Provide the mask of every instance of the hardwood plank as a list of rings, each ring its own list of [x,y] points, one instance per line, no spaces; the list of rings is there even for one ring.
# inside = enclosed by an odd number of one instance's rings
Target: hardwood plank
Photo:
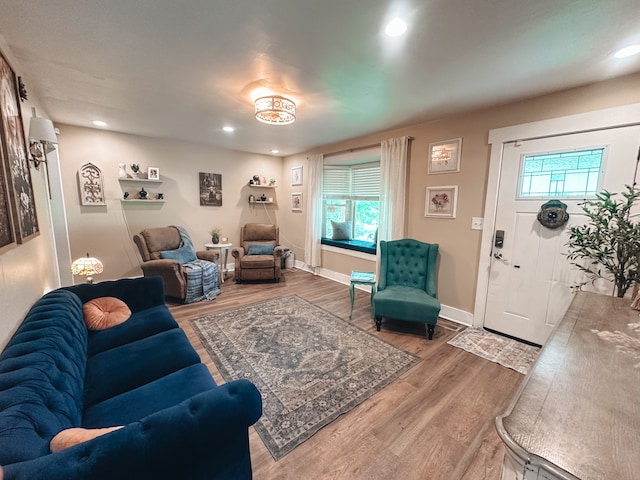
[[[376,332],[370,308],[370,292],[356,289],[352,324],[420,358],[421,362],[401,376],[398,380],[324,428],[276,463],[253,428],[249,431],[254,478],[262,480],[311,479],[387,480],[392,479],[414,480],[433,479],[500,479],[503,449],[494,427],[494,417],[505,409],[524,376],[514,371],[482,359],[446,343],[462,328],[458,325],[440,318],[432,341],[427,341],[424,326],[402,322],[384,321],[381,332]],[[348,286],[296,269],[286,269],[280,283],[245,284],[237,285],[231,280],[222,285],[223,293],[214,301],[188,305],[170,304],[171,311],[218,383],[223,383],[223,379],[191,327],[190,321],[208,314],[217,313],[282,296],[297,295],[348,321],[350,306]]]

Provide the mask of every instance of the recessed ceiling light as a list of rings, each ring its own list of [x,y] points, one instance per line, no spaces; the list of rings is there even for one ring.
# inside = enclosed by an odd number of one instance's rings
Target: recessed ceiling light
[[[280,152],[279,151],[278,149],[272,149],[271,152],[272,154],[276,154]]]
[[[235,129],[233,127],[229,126],[224,126],[223,129],[224,132],[230,133],[234,132]]]
[[[640,53],[640,44],[634,44],[623,48],[615,52],[614,57],[617,58],[624,58],[635,55]]]
[[[392,37],[399,36],[405,33],[407,29],[407,24],[399,18],[395,18],[387,24],[384,31],[386,35]]]
[[[103,121],[99,120],[95,120],[91,123],[93,123],[93,125],[100,127],[106,127],[107,125],[107,123]]]

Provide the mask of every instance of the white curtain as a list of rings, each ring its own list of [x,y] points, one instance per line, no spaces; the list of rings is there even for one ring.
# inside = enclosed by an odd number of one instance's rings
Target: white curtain
[[[315,268],[321,266],[321,243],[322,211],[322,189],[323,167],[323,154],[309,156],[309,158],[306,176],[308,184],[307,197],[306,201],[307,205],[307,219],[305,241],[304,263],[309,267]]]
[[[409,137],[405,136],[382,141],[381,146],[381,176],[380,207],[378,231],[378,240],[390,240],[403,238],[405,234],[405,196],[407,161]]]

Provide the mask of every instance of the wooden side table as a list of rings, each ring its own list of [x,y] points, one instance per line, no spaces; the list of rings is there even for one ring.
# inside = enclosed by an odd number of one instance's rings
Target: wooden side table
[[[233,245],[232,243],[220,243],[216,244],[210,243],[205,243],[204,245],[206,250],[218,250],[219,254],[217,263],[219,272],[219,280],[220,284],[223,284],[227,273],[228,273],[227,265],[228,255],[229,251]]]
[[[371,288],[371,296],[373,296],[376,281],[375,277],[375,273],[371,272],[366,272],[352,271],[350,281],[350,294],[351,308],[349,318],[351,320],[352,316],[355,294],[354,289],[357,284],[365,285],[369,285]]]

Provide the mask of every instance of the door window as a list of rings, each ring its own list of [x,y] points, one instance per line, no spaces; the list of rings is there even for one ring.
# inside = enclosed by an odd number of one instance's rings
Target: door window
[[[518,193],[518,199],[541,198],[582,198],[595,195],[599,190],[600,177],[603,167],[603,160],[605,147],[598,148],[527,155],[522,157],[521,172]]]

